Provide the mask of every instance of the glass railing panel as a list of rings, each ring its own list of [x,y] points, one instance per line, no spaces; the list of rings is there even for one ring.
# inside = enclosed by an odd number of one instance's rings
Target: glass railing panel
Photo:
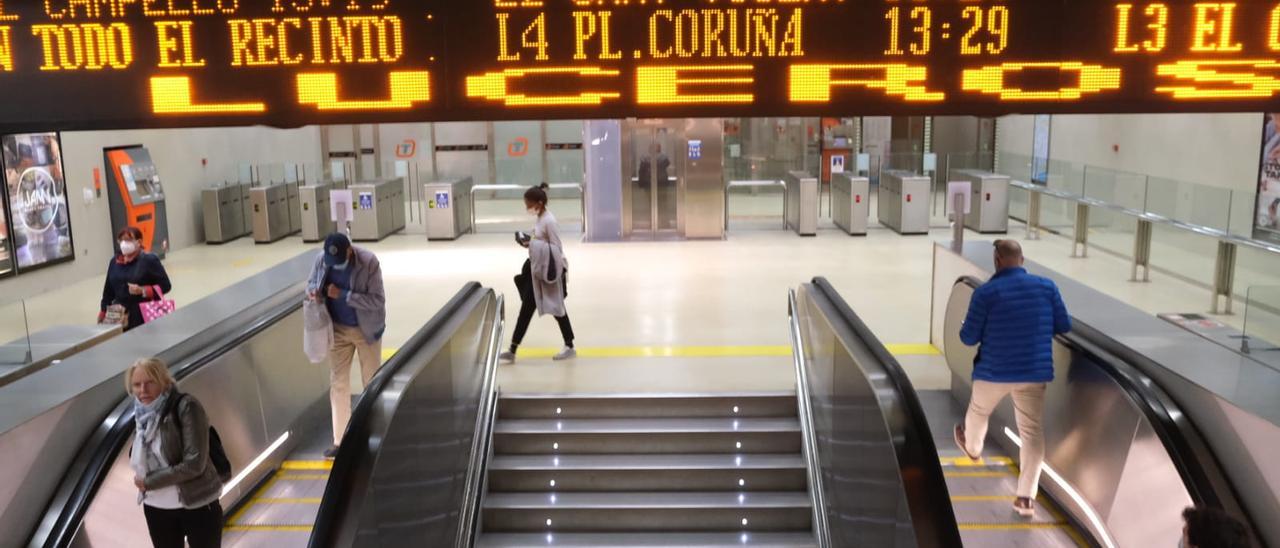
[[[1148,187],[1145,211],[1175,220],[1224,231],[1229,228],[1233,198],[1231,190],[1164,178],[1150,177]]]
[[[32,362],[32,348],[30,342],[30,328],[27,310],[27,305],[24,299],[0,303],[0,378],[9,373],[23,367]]]
[[[1218,239],[1199,234],[1167,224],[1155,223],[1152,228],[1151,261],[1153,268],[1160,269],[1204,287],[1212,287]],[[1124,250],[1116,250],[1128,256],[1132,251],[1133,243],[1131,239]]]
[[[1244,320],[1244,330],[1245,338],[1241,344],[1241,349],[1248,352],[1273,351],[1280,346],[1280,285],[1250,286],[1246,292]]]
[[[1084,195],[1085,177],[1085,170],[1082,164],[1051,159],[1048,163],[1048,177],[1047,186],[1052,189],[1068,193],[1077,196]]]
[[[1280,286],[1280,254],[1264,249],[1247,246],[1237,246],[1236,257],[1235,280],[1234,287],[1237,295],[1243,297],[1250,286]]]

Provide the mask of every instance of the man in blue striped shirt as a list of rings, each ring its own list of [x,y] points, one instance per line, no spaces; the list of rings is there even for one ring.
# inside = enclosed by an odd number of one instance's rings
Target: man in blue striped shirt
[[[991,413],[1006,396],[1012,396],[1021,443],[1020,465],[1021,469],[1013,510],[1025,517],[1032,517],[1045,450],[1042,427],[1043,404],[1047,385],[1054,377],[1052,344],[1054,336],[1071,330],[1071,321],[1056,285],[1049,279],[1029,274],[1024,268],[1021,246],[1015,240],[997,240],[995,244],[994,259],[997,273],[974,292],[960,336],[964,344],[979,347],[974,366],[972,394],[964,424],[954,426],[956,445],[972,460],[980,459]]]

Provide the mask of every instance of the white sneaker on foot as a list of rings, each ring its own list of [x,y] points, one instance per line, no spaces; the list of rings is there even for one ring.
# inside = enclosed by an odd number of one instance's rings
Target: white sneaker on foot
[[[577,357],[577,353],[575,349],[571,347],[566,347],[557,354],[552,359],[557,361],[571,359]]]
[[[509,364],[514,364],[516,357],[515,353],[509,351],[505,351],[500,354],[499,359],[500,363]]]

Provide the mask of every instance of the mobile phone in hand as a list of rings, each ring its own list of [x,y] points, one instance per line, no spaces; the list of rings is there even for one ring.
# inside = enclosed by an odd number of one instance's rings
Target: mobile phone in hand
[[[515,231],[515,241],[519,244],[523,246],[527,246],[531,239],[531,238],[528,234],[521,231]]]

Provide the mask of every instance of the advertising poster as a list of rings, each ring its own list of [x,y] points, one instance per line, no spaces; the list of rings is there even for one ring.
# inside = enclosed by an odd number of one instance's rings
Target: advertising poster
[[[63,175],[59,141],[56,133],[7,135],[0,139],[1,156],[6,184],[5,188],[11,223],[10,237],[14,260],[19,272],[58,262],[72,260],[74,256],[65,180]]]
[[[1266,113],[1264,117],[1257,203],[1254,238],[1280,242],[1280,179],[1280,130],[1277,126],[1279,113]]]
[[[4,200],[0,198],[0,278],[14,273],[14,268],[11,250],[11,244],[8,227],[8,222],[7,209]]]

